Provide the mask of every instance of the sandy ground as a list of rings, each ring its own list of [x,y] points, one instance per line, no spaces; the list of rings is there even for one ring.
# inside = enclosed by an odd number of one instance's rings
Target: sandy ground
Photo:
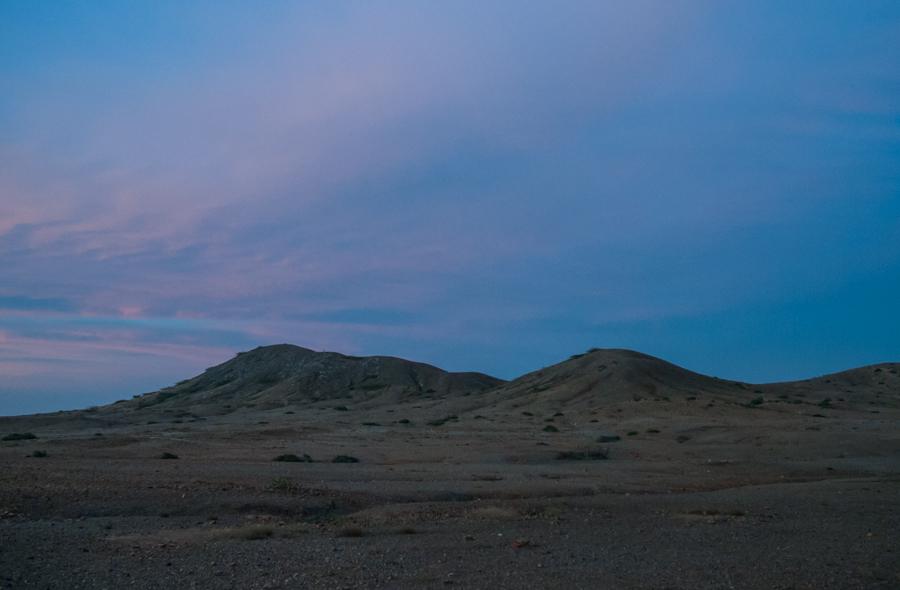
[[[0,443],[0,588],[684,588],[847,589],[900,588],[900,410],[822,410],[785,406],[771,409],[724,405],[709,408],[690,403],[622,402],[602,412],[530,416],[520,412],[467,413],[436,427],[426,424],[442,409],[421,404],[348,411],[265,412],[135,425],[120,424],[81,413],[55,418],[0,419],[0,433],[32,431],[40,438]],[[608,460],[561,460],[558,452],[608,449]],[[274,462],[283,453],[309,454],[316,462]],[[358,458],[359,463],[331,463],[340,453]],[[598,443],[600,436],[619,436],[622,440]],[[179,459],[160,459],[162,452],[174,453]]]

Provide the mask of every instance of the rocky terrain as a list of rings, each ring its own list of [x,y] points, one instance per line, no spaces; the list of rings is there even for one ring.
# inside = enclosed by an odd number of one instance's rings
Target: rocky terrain
[[[281,344],[250,351],[170,388],[89,410],[0,419],[0,503],[0,588],[601,588],[900,588],[900,421],[900,364],[875,365],[799,382],[757,385],[706,377],[638,352],[596,349],[508,382],[475,373],[455,373],[391,357],[353,357]]]

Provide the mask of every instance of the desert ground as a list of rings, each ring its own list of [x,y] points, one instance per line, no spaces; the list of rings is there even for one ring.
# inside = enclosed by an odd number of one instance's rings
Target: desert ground
[[[506,383],[475,374],[453,374],[387,357],[325,357],[304,349],[270,347],[250,352],[173,387],[106,407],[0,419],[0,490],[0,588],[607,588],[900,589],[900,365],[884,364],[794,383],[750,385],[702,376],[635,352],[595,350]]]

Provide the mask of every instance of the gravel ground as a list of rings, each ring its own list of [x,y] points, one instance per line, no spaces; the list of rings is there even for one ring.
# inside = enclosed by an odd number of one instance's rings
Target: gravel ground
[[[686,405],[624,405],[592,421],[567,415],[554,417],[559,433],[543,432],[543,416],[463,418],[449,425],[427,427],[425,409],[406,407],[378,415],[348,413],[214,418],[197,424],[111,425],[21,420],[0,422],[4,431],[33,429],[38,439],[0,443],[0,588],[600,588],[900,589],[900,436],[897,411],[887,408],[877,416],[849,411],[824,416],[734,408],[711,414]],[[560,461],[558,451],[596,448],[598,432],[622,437],[605,445],[609,460]],[[311,454],[315,463],[278,463],[270,459],[284,453]],[[330,463],[337,453],[358,456],[360,463]],[[409,416],[412,425],[396,424],[397,415]],[[160,460],[162,451],[179,455],[177,460]]]

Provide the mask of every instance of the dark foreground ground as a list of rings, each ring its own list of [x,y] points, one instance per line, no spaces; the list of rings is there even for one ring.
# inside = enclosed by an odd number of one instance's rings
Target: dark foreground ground
[[[900,435],[897,411],[812,414],[738,409],[702,414],[676,407],[625,406],[598,417],[550,416],[559,432],[544,432],[548,417],[479,416],[427,427],[423,408],[388,414],[320,411],[300,417],[282,412],[186,423],[92,427],[87,418],[72,424],[1,420],[2,432],[29,427],[39,439],[0,443],[0,588],[621,588],[900,589]],[[605,449],[609,460],[559,460],[558,451]],[[310,454],[315,463],[272,462],[281,453]],[[359,457],[359,463],[330,463],[338,453]],[[599,435],[620,436],[620,441],[597,444]],[[179,459],[159,459],[162,452],[176,453]]]

